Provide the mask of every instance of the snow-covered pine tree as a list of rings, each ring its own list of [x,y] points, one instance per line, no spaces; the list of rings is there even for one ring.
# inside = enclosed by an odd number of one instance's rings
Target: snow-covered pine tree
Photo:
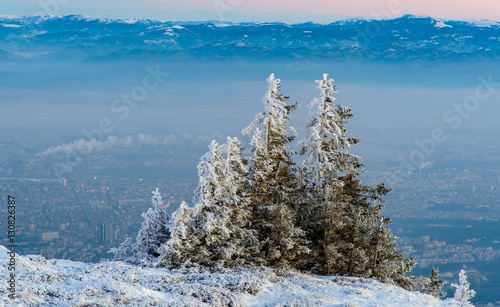
[[[343,212],[341,216],[341,221],[333,230],[330,238],[335,247],[336,261],[331,269],[330,273],[339,275],[360,276],[374,278],[385,281],[391,281],[408,290],[414,290],[414,280],[406,275],[414,268],[415,262],[411,259],[406,258],[403,251],[397,249],[397,239],[388,228],[392,221],[388,218],[381,216],[384,200],[381,198],[391,191],[382,183],[375,188],[363,184],[359,178],[359,172],[352,172],[338,178],[342,181],[342,187],[340,193]]]
[[[437,298],[441,298],[447,295],[442,291],[443,285],[447,282],[444,280],[439,278],[439,272],[438,268],[432,267],[431,272],[431,278],[421,276],[416,278],[417,290],[423,293],[432,295]]]
[[[467,277],[466,272],[462,269],[459,273],[459,282],[458,284],[452,283],[451,286],[456,288],[455,294],[454,295],[454,299],[458,304],[460,306],[473,306],[470,302],[469,300],[474,297],[476,293],[474,290],[468,288],[470,287],[470,281],[467,281]]]
[[[320,93],[319,97],[313,99],[309,106],[311,110],[306,121],[306,137],[299,143],[302,155],[309,155],[304,165],[305,176],[310,184],[321,187],[331,184],[337,178],[331,177],[343,172],[359,169],[362,165],[358,163],[362,160],[357,156],[348,153],[346,149],[359,143],[359,139],[347,137],[345,126],[347,122],[352,116],[351,110],[339,104],[334,103],[338,101],[333,95],[338,92],[333,84],[333,80],[328,78],[328,74],[324,74],[322,80],[316,80]]]
[[[195,206],[193,214],[193,234],[191,240],[196,242],[190,243],[194,248],[190,261],[211,266],[222,257],[214,254],[231,235],[226,222],[228,221],[230,213],[228,208],[220,204],[221,199],[230,197],[226,181],[226,167],[222,155],[222,148],[216,141],[212,141],[209,146],[209,150],[205,155],[201,157],[198,167],[199,183],[194,195],[193,200]]]
[[[362,184],[358,177],[363,171],[363,165],[360,158],[347,152],[347,148],[358,143],[359,139],[347,138],[345,127],[348,119],[352,117],[350,109],[334,104],[336,100],[333,96],[336,91],[331,79],[325,74],[323,80],[317,81],[320,92],[320,96],[312,101],[311,106],[318,109],[311,113],[306,124],[307,136],[301,143],[302,153],[309,155],[303,166],[305,190],[303,201],[306,205],[301,213],[302,217],[302,227],[306,229],[315,249],[312,258],[316,265],[309,264],[310,269],[319,273],[328,274],[372,277],[384,280],[392,280],[407,288],[412,288],[412,284],[406,275],[413,267],[413,261],[405,258],[402,251],[396,249],[397,238],[393,236],[387,227],[391,220],[380,216],[383,205],[382,196],[390,192],[383,183],[375,188]]]
[[[157,188],[153,192],[152,200],[153,208],[149,208],[147,212],[143,213],[142,216],[144,219],[133,246],[134,251],[138,260],[145,262],[150,262],[155,261],[158,256],[160,256],[159,247],[166,243],[170,238],[170,217],[162,199],[161,194]]]
[[[265,111],[256,115],[255,119],[247,128],[243,130],[243,134],[252,135],[250,166],[250,197],[254,213],[252,220],[253,227],[258,231],[260,246],[260,259],[263,264],[273,266],[295,266],[309,251],[306,244],[304,231],[297,226],[296,217],[298,206],[299,187],[296,172],[296,167],[292,157],[295,152],[286,145],[294,139],[296,134],[295,130],[287,124],[290,112],[297,108],[298,104],[286,105],[287,97],[280,93],[280,80],[271,75],[267,80],[269,87],[263,99]],[[288,130],[292,131],[295,135],[288,135]]]
[[[252,251],[257,245],[256,232],[248,227],[251,214],[248,199],[246,195],[248,169],[243,160],[241,144],[237,138],[228,138],[226,146],[221,146],[212,140],[209,152],[203,156],[198,167],[200,180],[194,199],[196,204],[193,217],[193,241],[191,245],[195,248],[191,257],[191,262],[212,266],[217,263],[229,266],[247,263],[254,260]],[[227,159],[223,159],[222,154],[224,150],[227,154]]]
[[[360,141],[354,138],[347,138],[345,125],[352,116],[350,109],[336,103],[337,99],[333,96],[337,92],[332,79],[328,79],[328,74],[324,74],[322,80],[317,80],[320,96],[312,100],[309,106],[311,110],[306,121],[306,137],[299,143],[302,155],[309,155],[302,168],[304,192],[300,215],[301,227],[307,230],[308,238],[311,242],[313,252],[310,258],[310,263],[305,267],[319,273],[329,274],[335,260],[339,255],[336,250],[335,241],[330,237],[334,234],[333,228],[343,223],[342,219],[343,205],[342,196],[338,193],[343,184],[337,177],[342,173],[348,171],[355,171],[361,167],[359,157],[348,153],[347,149]]]
[[[226,244],[224,255],[231,255],[230,261],[226,256],[226,263],[230,265],[237,264],[249,264],[254,263],[259,251],[257,231],[251,228],[252,207],[250,206],[248,174],[248,170],[247,161],[243,154],[243,148],[241,143],[235,136],[234,138],[228,137],[225,147],[225,151],[227,155],[226,162],[226,174],[230,189],[230,197],[223,201],[225,205],[231,208],[230,220],[228,222],[231,232],[231,239]],[[226,247],[231,245],[231,248]]]
[[[150,264],[157,259],[160,254],[159,248],[170,239],[170,218],[167,211],[167,207],[163,203],[161,195],[157,187],[156,190],[152,192],[153,194],[152,200],[153,208],[149,208],[148,211],[142,214],[144,221],[143,221],[135,242],[129,237],[121,244],[119,248],[113,248],[108,252],[115,253],[114,259],[134,263],[146,263]]]
[[[328,242],[334,250],[336,255],[336,261],[330,261],[327,273],[337,275],[362,276],[369,277],[369,256],[368,254],[373,232],[371,219],[373,219],[367,207],[370,207],[368,196],[369,188],[361,185],[360,181],[355,179],[351,174],[341,178],[343,185],[340,192],[335,195],[336,201],[342,204],[338,206],[340,210],[337,223],[332,227],[327,238]]]
[[[114,260],[121,261],[130,262],[132,263],[137,262],[136,255],[134,252],[133,246],[133,242],[132,238],[127,236],[124,242],[117,248],[112,248],[107,252],[110,253],[115,253]]]
[[[431,272],[430,285],[429,283],[428,290],[428,294],[429,294],[437,298],[442,298],[446,296],[446,294],[442,289],[444,285],[447,282],[444,280],[439,278],[439,269],[434,267],[432,267]]]
[[[172,267],[187,263],[189,264],[190,260],[190,256],[194,248],[192,244],[193,243],[192,210],[186,202],[182,202],[177,210],[172,214],[171,227],[171,238],[167,242],[159,248],[160,256],[158,259],[157,266],[161,266]]]

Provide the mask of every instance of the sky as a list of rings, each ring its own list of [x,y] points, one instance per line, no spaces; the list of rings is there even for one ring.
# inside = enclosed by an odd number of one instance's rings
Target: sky
[[[437,18],[462,19],[487,19],[500,21],[500,1],[496,0],[351,0],[286,0],[139,0],[0,0],[0,15],[26,15],[45,14],[56,15],[81,14],[93,17],[124,18],[140,17],[164,20],[213,20],[237,22],[246,21],[278,21],[292,23],[312,21],[322,23],[326,23],[341,19],[354,17],[377,18],[395,18],[405,14],[428,15]]]

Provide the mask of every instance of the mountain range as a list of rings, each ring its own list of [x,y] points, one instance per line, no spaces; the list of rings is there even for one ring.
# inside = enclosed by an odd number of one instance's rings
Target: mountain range
[[[33,61],[64,61],[91,62],[125,60],[136,61],[147,59],[160,59],[180,61],[194,59],[266,61],[304,59],[315,61],[346,59],[351,60],[370,60],[395,62],[420,60],[433,61],[456,61],[475,58],[496,59],[500,56],[500,23],[486,20],[453,20],[437,19],[426,16],[405,15],[391,20],[357,19],[343,20],[328,24],[308,23],[297,24],[271,23],[232,23],[212,21],[200,22],[166,22],[148,19],[100,19],[77,15],[61,16],[0,16],[0,62]]]

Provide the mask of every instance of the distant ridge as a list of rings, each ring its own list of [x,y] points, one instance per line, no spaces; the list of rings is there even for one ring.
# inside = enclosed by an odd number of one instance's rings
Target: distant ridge
[[[0,48],[10,53],[13,41],[22,53],[37,50],[30,58],[44,60],[66,58],[70,49],[78,52],[71,53],[71,61],[81,62],[104,61],[108,59],[123,61],[143,61],[145,53],[156,59],[178,59],[180,51],[184,60],[203,58],[216,58],[220,60],[252,60],[265,61],[303,59],[314,61],[344,60],[405,62],[410,61],[460,61],[474,58],[495,59],[500,58],[499,22],[484,20],[459,20],[437,19],[424,15],[404,15],[395,19],[381,20],[358,18],[342,20],[327,24],[310,22],[297,24],[273,23],[238,23],[211,21],[177,22],[141,18],[119,19],[94,18],[82,15],[67,15],[63,16],[0,16],[0,35],[5,38],[0,43]],[[148,52],[134,52],[143,50]]]
[[[313,25],[320,26],[336,24],[344,24],[352,22],[363,22],[382,21],[404,19],[428,19],[466,23],[482,27],[487,26],[500,26],[500,22],[486,19],[461,19],[439,18],[435,18],[428,15],[423,15],[405,14],[401,16],[388,19],[357,17],[342,19],[328,23],[315,22],[313,21],[296,23],[276,22],[236,22],[212,20],[192,21],[181,21],[167,20],[163,21],[158,19],[137,17],[127,18],[112,18],[92,17],[82,14],[69,14],[67,15],[27,15],[23,16],[15,15],[0,15],[0,22],[13,22],[20,25],[33,22],[38,23],[50,20],[63,20],[86,21],[97,21],[103,23],[121,23],[134,24],[138,23],[149,24],[179,24],[192,25],[215,24],[225,24],[233,26],[266,25]]]

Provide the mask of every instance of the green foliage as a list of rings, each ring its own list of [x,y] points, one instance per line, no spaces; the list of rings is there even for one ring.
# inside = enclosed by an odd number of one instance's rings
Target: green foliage
[[[412,288],[413,281],[405,275],[413,269],[414,261],[405,258],[403,252],[396,248],[397,239],[388,228],[391,223],[391,219],[381,216],[384,200],[381,198],[390,192],[383,183],[374,188],[364,184],[358,179],[364,169],[360,158],[348,153],[347,148],[358,144],[361,140],[347,137],[345,126],[352,115],[350,109],[337,104],[333,94],[337,92],[332,80],[325,74],[322,80],[317,81],[320,96],[312,101],[311,107],[318,107],[312,110],[306,123],[307,137],[300,143],[303,155],[309,155],[303,167],[305,189],[301,201],[301,225],[306,231],[311,244],[312,251],[310,261],[301,268],[320,274],[369,277],[394,282],[406,288]]]
[[[439,269],[432,266],[431,273],[431,277],[429,278],[420,276],[416,279],[417,289],[419,291],[426,294],[429,294],[437,298],[441,298],[447,295],[442,291],[443,285],[447,282],[444,280],[439,278]]]
[[[297,225],[296,218],[297,205],[296,200],[299,196],[299,187],[295,164],[292,157],[293,151],[286,145],[295,138],[288,135],[287,130],[294,130],[287,126],[289,113],[297,108],[298,104],[286,105],[287,97],[279,93],[280,89],[279,80],[269,79],[271,89],[265,98],[267,112],[251,124],[254,128],[252,145],[250,190],[248,194],[253,208],[252,226],[257,230],[260,246],[259,262],[265,265],[286,267],[296,265],[309,251],[306,244],[304,231]]]
[[[310,105],[319,107],[307,121],[308,136],[300,143],[303,154],[308,156],[304,166],[298,167],[293,157],[295,153],[289,146],[296,136],[295,130],[288,126],[289,117],[299,104],[286,105],[287,97],[280,93],[280,81],[272,75],[268,78],[269,89],[264,98],[265,112],[259,113],[244,133],[252,135],[250,155],[245,157],[238,139],[228,139],[226,160],[221,155],[224,148],[213,142],[209,153],[203,157],[199,166],[200,182],[193,210],[184,203],[173,219],[172,239],[163,247],[160,265],[178,265],[184,263],[195,263],[207,266],[262,265],[276,267],[281,273],[293,268],[320,274],[368,277],[397,284],[406,289],[415,289],[415,280],[407,276],[416,263],[405,257],[403,252],[397,249],[397,238],[389,231],[390,219],[382,216],[383,197],[390,192],[383,183],[373,188],[364,184],[359,178],[363,171],[362,159],[347,152],[347,148],[359,144],[359,139],[346,137],[345,125],[352,116],[350,109],[334,104],[336,89],[326,75],[318,82],[321,95]],[[422,286],[431,294],[439,293],[443,283],[435,276]]]

